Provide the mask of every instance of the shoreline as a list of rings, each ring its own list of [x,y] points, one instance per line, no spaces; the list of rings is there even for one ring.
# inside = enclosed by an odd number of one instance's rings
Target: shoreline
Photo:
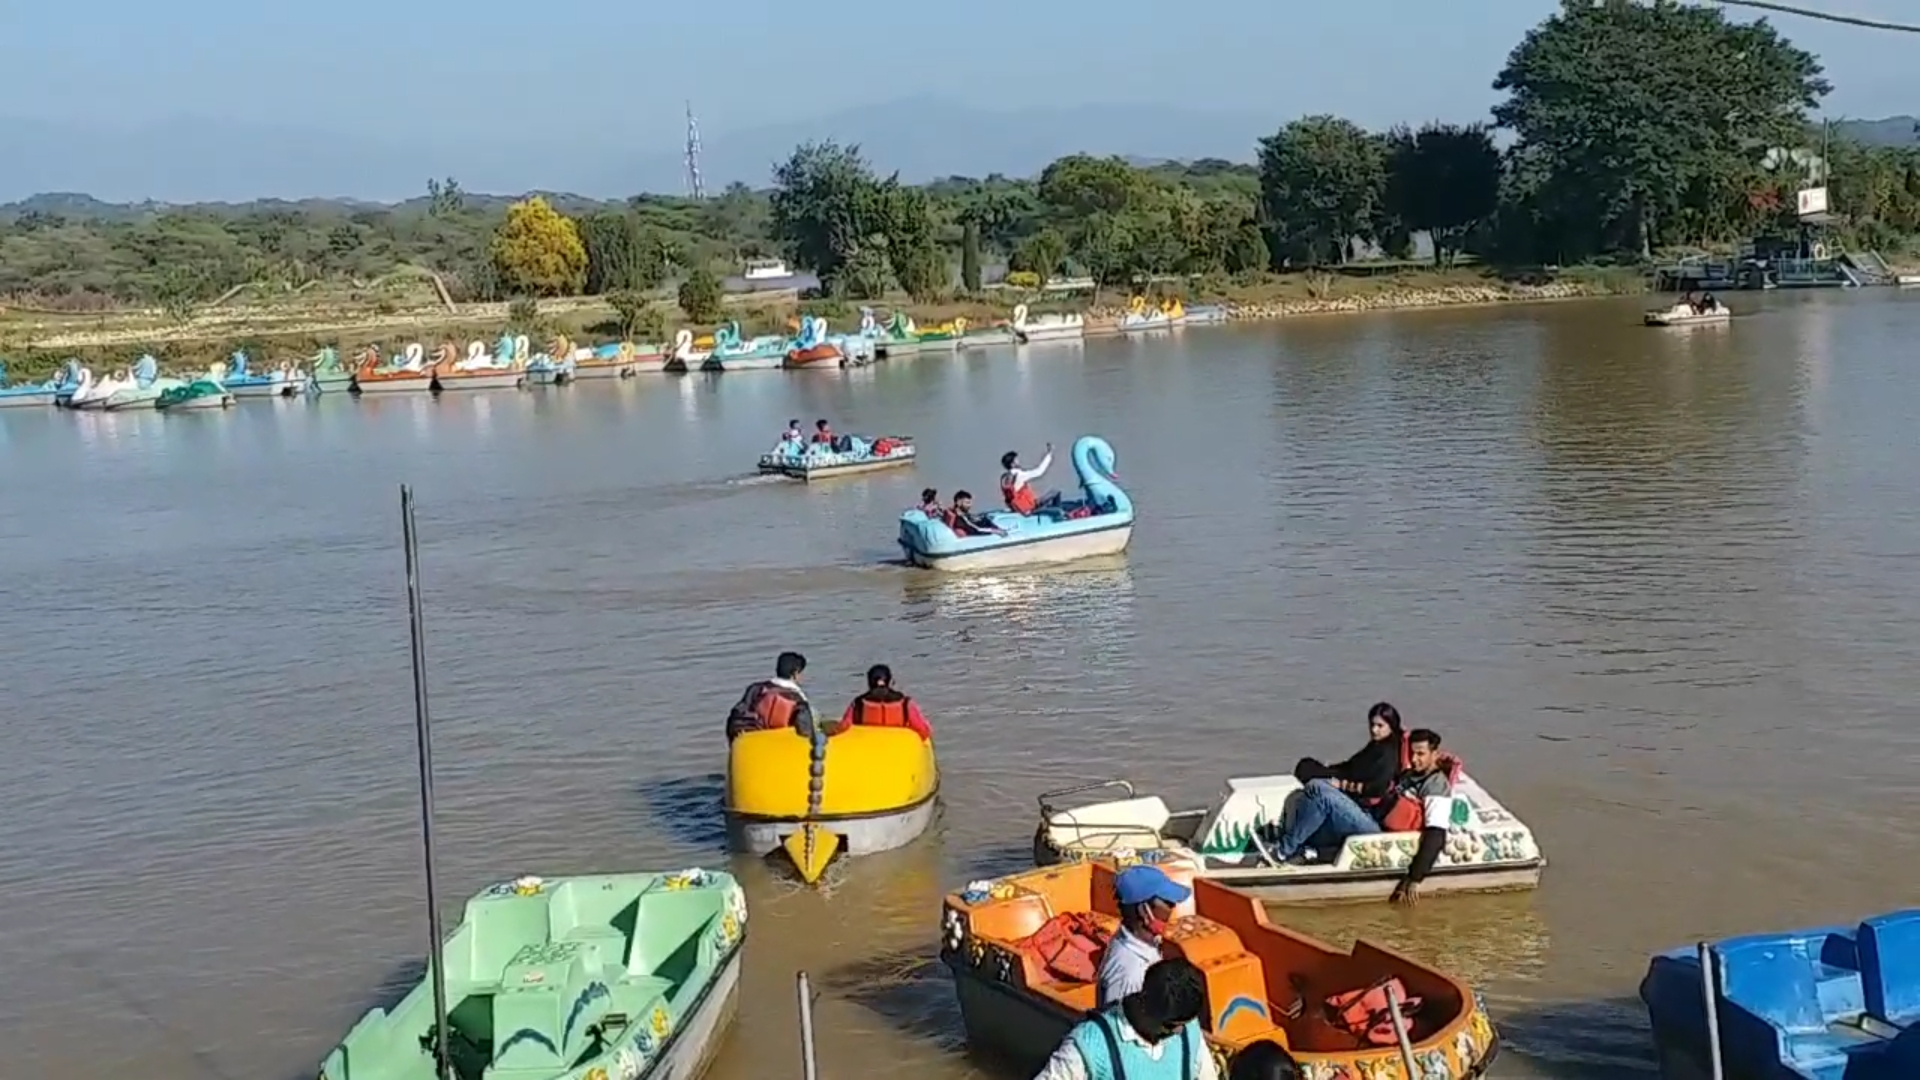
[[[1443,308],[1472,308],[1558,301],[1613,298],[1641,294],[1597,283],[1581,282],[1555,282],[1542,285],[1459,285],[1390,289],[1373,295],[1222,303],[1229,322],[1274,322],[1304,317],[1428,310]],[[1125,308],[1103,306],[1089,311],[1089,334],[1104,333],[1126,313]]]

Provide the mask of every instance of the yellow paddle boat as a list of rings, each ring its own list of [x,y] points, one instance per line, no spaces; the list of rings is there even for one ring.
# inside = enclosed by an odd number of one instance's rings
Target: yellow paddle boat
[[[740,734],[730,745],[726,805],[729,841],[736,849],[763,856],[783,850],[806,882],[815,883],[838,852],[857,856],[899,848],[923,834],[934,816],[939,774],[932,744],[907,728],[852,726],[815,742],[794,728]]]

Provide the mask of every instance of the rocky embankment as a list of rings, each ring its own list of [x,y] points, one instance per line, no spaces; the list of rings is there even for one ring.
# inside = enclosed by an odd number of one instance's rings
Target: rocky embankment
[[[1613,291],[1602,286],[1581,282],[1553,282],[1540,285],[1506,285],[1496,284],[1409,289],[1392,289],[1366,295],[1344,296],[1229,305],[1231,318],[1238,320],[1265,320],[1307,315],[1539,301],[1613,295]]]

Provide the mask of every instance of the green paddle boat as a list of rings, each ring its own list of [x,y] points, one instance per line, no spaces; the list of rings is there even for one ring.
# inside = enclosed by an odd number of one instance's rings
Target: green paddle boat
[[[696,869],[674,873],[586,876],[546,881],[531,876],[493,886],[467,902],[462,921],[443,947],[451,1072],[457,1080],[689,1080],[704,1071],[735,1011],[746,920],[744,893],[731,874]],[[395,1007],[369,1011],[322,1063],[319,1080],[436,1080],[432,972]]]

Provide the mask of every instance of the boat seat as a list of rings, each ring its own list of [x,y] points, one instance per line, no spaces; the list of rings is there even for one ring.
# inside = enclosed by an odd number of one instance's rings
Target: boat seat
[[[1201,971],[1207,982],[1207,1010],[1201,1026],[1213,1036],[1235,1042],[1250,1041],[1271,1032],[1275,1026],[1267,996],[1264,967],[1259,958],[1246,950],[1239,935],[1227,927],[1198,916],[1186,916],[1172,922],[1163,938],[1167,954],[1185,958]]]
[[[1754,1020],[1772,1030],[1769,1038],[1754,1030],[1750,1038],[1777,1046],[1777,1059],[1813,1074],[1843,1066],[1853,1051],[1880,1046],[1857,1028],[1843,1027],[1844,1022],[1859,1017],[1863,1008],[1862,986],[1853,939],[1848,930],[1836,928],[1805,932],[1786,937],[1775,935],[1733,939],[1718,946],[1722,997],[1747,1015],[1727,1017],[1728,1028],[1751,1027]]]
[[[1856,937],[1858,964],[1862,985],[1865,1014],[1904,1029],[1920,1017],[1920,909],[1873,917],[1860,924]]]

